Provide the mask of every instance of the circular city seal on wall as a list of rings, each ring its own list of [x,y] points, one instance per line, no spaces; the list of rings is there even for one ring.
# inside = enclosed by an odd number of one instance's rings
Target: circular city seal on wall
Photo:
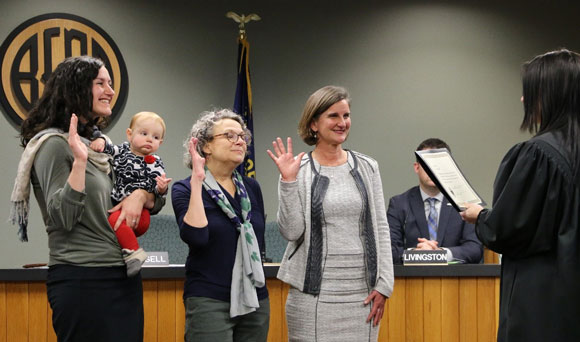
[[[109,128],[117,120],[126,102],[128,93],[128,75],[125,63],[118,47],[108,34],[94,23],[84,18],[74,15],[62,13],[50,13],[31,18],[20,25],[11,32],[0,47],[0,101],[5,115],[14,127],[18,129],[32,107],[42,93],[46,82],[54,69],[66,57],[88,55],[99,58],[103,61],[110,74],[116,96],[111,104],[112,110]]]

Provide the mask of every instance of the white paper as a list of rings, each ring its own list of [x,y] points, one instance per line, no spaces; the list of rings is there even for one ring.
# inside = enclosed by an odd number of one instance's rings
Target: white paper
[[[420,153],[424,151],[418,151],[422,159],[437,179],[445,191],[452,199],[454,203],[461,207],[462,204],[467,203],[473,203],[480,204],[483,202],[467,181],[457,166],[455,162],[447,150],[440,150],[440,152],[435,152],[432,150],[424,150],[428,153]]]

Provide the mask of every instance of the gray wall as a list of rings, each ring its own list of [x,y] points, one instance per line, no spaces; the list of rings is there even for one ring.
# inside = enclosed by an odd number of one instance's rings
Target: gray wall
[[[65,12],[85,17],[103,28],[116,41],[126,61],[130,79],[129,97],[123,115],[110,132],[111,139],[121,142],[131,114],[144,110],[157,111],[167,120],[168,134],[160,150],[170,176],[180,180],[189,174],[181,163],[182,152],[181,143],[200,112],[213,107],[231,107],[235,90],[236,24],[224,16],[228,10],[248,14],[256,11],[264,20],[249,25],[254,103],[257,176],[263,190],[269,220],[275,220],[277,201],[277,170],[265,152],[277,136],[294,138],[296,151],[308,150],[296,135],[296,125],[309,93],[327,84],[338,84],[349,88],[352,96],[352,131],[346,146],[373,156],[380,164],[386,200],[418,183],[412,167],[414,149],[423,138],[439,137],[447,141],[467,177],[486,200],[491,203],[493,180],[500,160],[510,146],[530,136],[518,131],[522,116],[520,76],[520,64],[537,54],[562,46],[578,50],[580,46],[576,15],[580,6],[557,2],[521,1],[407,1],[214,1],[169,1],[1,0],[0,40],[4,39],[18,25],[36,15],[53,12]],[[34,206],[30,222],[30,242],[22,244],[17,240],[16,229],[3,220],[0,224],[0,268],[18,267],[26,263],[46,262],[48,253],[46,236],[36,203],[32,200]],[[21,150],[18,146],[17,131],[0,115],[0,147],[3,158],[0,170],[5,179],[0,185],[5,204],[0,207],[0,217],[8,217],[10,192]],[[162,213],[172,214],[171,202]]]

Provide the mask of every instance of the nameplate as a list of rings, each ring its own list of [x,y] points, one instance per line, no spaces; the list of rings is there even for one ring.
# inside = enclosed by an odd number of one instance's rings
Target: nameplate
[[[420,265],[448,265],[447,256],[447,250],[405,250],[403,254],[403,265],[407,266]]]
[[[169,263],[168,252],[151,252],[147,251],[148,256],[144,264],[145,265],[169,265]]]

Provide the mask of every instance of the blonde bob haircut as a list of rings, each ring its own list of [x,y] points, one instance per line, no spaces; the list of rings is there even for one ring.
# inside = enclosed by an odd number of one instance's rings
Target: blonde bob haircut
[[[315,133],[311,128],[311,123],[315,121],[330,107],[339,101],[346,100],[349,105],[351,101],[348,91],[345,88],[338,86],[329,85],[319,89],[310,96],[306,102],[298,127],[298,133],[305,143],[311,146],[316,144],[317,140]]]
[[[166,131],[166,126],[164,120],[157,114],[153,112],[148,112],[144,111],[138,113],[133,116],[130,122],[129,129],[133,129],[134,126],[138,121],[148,119],[152,119],[156,121],[161,125],[163,130],[162,137],[163,139]]]

